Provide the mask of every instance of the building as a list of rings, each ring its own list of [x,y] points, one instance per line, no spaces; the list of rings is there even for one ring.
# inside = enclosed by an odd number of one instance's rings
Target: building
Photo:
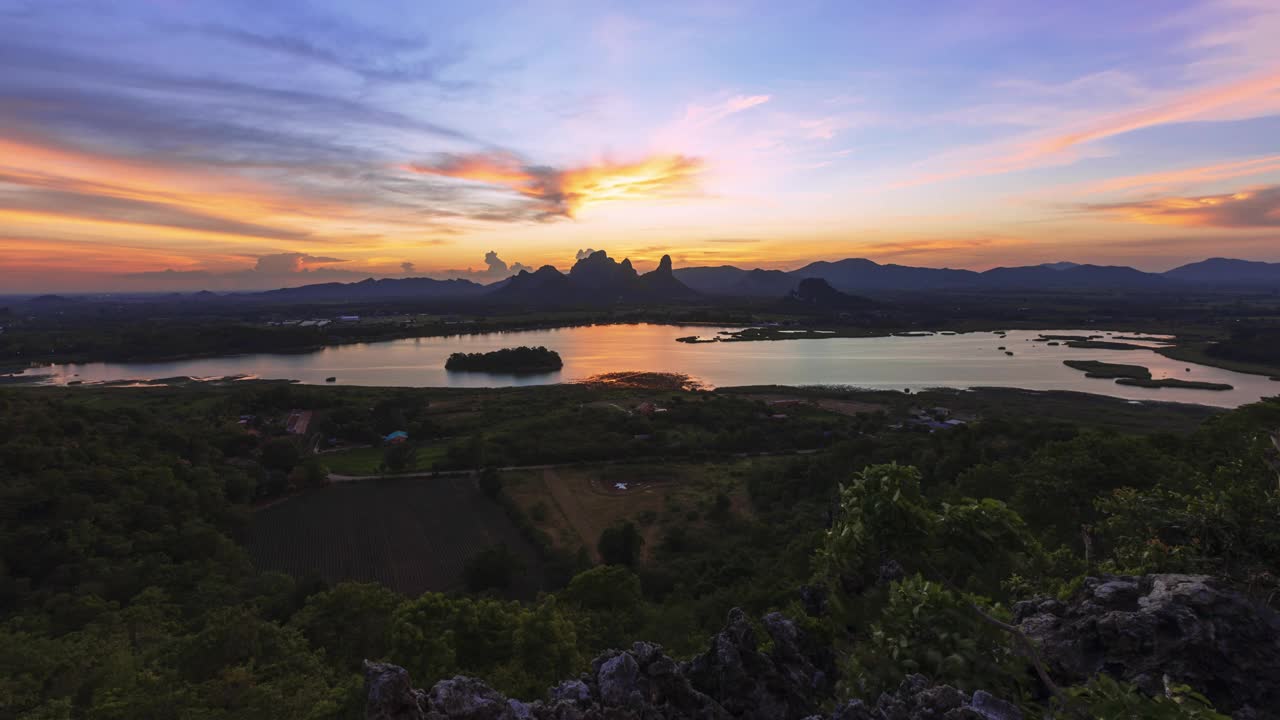
[[[404,431],[394,431],[383,438],[384,442],[394,445],[397,444],[401,444],[408,441],[409,437],[408,433]]]
[[[285,425],[286,432],[296,435],[305,435],[307,431],[312,418],[312,411],[308,410],[292,410],[289,415]]]

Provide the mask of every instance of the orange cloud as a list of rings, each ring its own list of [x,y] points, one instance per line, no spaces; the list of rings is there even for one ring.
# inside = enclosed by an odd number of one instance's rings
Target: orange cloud
[[[690,192],[695,187],[697,177],[705,168],[701,160],[681,155],[656,155],[634,163],[606,162],[574,168],[562,169],[530,165],[509,154],[444,155],[429,163],[413,163],[404,167],[411,172],[467,180],[510,189],[531,201],[543,217],[573,217],[583,208],[600,203],[670,197]]]
[[[62,223],[100,225],[108,235],[113,227],[201,235],[282,240],[297,240],[310,234],[296,223],[320,216],[341,217],[350,214],[347,207],[294,195],[234,173],[211,173],[198,168],[175,168],[155,163],[145,163],[99,153],[0,138],[0,215],[14,221],[43,224]]]
[[[193,264],[190,259],[167,249],[142,247],[135,245],[125,246],[95,242],[35,237],[0,236],[0,267],[5,272],[32,272],[59,273],[91,269],[97,273],[116,273],[135,272],[140,269],[185,268]]]
[[[1141,223],[1201,227],[1238,228],[1265,228],[1280,227],[1280,185],[1234,193],[1191,197],[1165,197],[1136,202],[1092,204],[1082,205],[1079,209],[1085,212],[1103,214]]]

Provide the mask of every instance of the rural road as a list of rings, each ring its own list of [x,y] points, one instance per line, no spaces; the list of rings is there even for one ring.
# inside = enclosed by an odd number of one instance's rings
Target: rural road
[[[408,479],[425,479],[441,477],[450,477],[471,476],[476,474],[477,470],[447,470],[443,471],[430,471],[396,474],[352,475],[329,474],[330,483],[343,483],[369,481],[387,478]],[[493,469],[500,472],[539,470],[553,470],[561,468],[598,466],[625,463],[664,462],[679,462],[680,458],[630,458],[623,460],[560,463],[498,467]],[[728,456],[737,459],[752,457],[766,457],[792,455],[810,455],[818,453],[820,449],[807,449],[778,453],[738,453]]]

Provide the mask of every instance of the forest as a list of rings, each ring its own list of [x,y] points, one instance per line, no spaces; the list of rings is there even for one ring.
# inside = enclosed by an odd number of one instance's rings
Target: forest
[[[459,672],[476,676],[514,697],[538,698],[552,683],[580,672],[597,652],[643,639],[662,644],[676,658],[700,652],[734,606],[754,617],[780,609],[832,649],[839,672],[831,698],[871,697],[916,672],[969,691],[979,687],[1015,701],[1034,718],[1059,711],[1011,640],[982,618],[1009,619],[1016,600],[1068,596],[1088,575],[1181,572],[1213,574],[1263,604],[1280,607],[1280,508],[1273,434],[1280,425],[1280,400],[1223,413],[1181,414],[1156,404],[1102,413],[1069,396],[1040,401],[1034,415],[1001,394],[965,426],[934,433],[897,427],[908,397],[870,413],[788,409],[797,422],[781,424],[749,393],[665,390],[651,397],[671,410],[650,416],[600,409],[622,398],[616,391],[570,386],[476,393],[315,388],[253,383],[231,387],[78,389],[6,388],[0,396],[0,716],[23,718],[353,718],[363,716],[362,660],[383,659],[407,668],[422,687]],[[466,563],[463,586],[409,597],[374,582],[328,582],[315,575],[287,575],[257,567],[242,540],[256,512],[291,495],[328,492],[324,458],[280,428],[278,417],[296,408],[312,409],[326,441],[406,429],[414,439],[442,438],[449,466],[477,471],[470,481],[511,519],[550,566],[532,594],[513,591],[527,565],[519,547],[480,548]],[[711,497],[697,515],[682,507],[651,542],[641,537],[643,518],[610,527],[579,553],[539,545],[535,520],[509,499],[508,463],[599,458],[638,435],[654,435],[665,449],[633,451],[721,463],[745,449],[775,448],[780,454],[737,460],[741,501]],[[1065,689],[1098,716],[1118,703],[1155,718],[1218,717],[1235,709],[1213,687],[1178,690],[1185,702],[1145,696],[1125,684],[1097,678]],[[816,587],[830,597],[828,612],[811,615],[805,601]]]
[[[536,347],[520,346],[481,353],[454,353],[447,359],[445,367],[449,370],[506,373],[533,373],[554,371],[563,367],[563,361],[557,352],[540,346]]]

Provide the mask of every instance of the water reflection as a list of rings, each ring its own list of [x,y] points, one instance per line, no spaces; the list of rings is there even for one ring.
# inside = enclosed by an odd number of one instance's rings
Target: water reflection
[[[1083,391],[1139,400],[1150,399],[1234,406],[1279,393],[1280,384],[1264,378],[1169,359],[1148,350],[1093,350],[1033,341],[1042,334],[1101,335],[1097,330],[1011,331],[1005,336],[983,333],[850,339],[840,338],[754,342],[678,343],[674,339],[690,335],[713,337],[726,328],[655,325],[606,325],[531,331],[410,339],[330,347],[304,354],[261,354],[157,363],[100,363],[53,366],[36,370],[56,383],[247,375],[321,384],[333,376],[338,384],[384,386],[438,386],[475,387],[543,384],[575,380],[617,371],[685,373],[710,386],[769,384],[797,385],[832,384],[886,389],[994,386]],[[533,376],[444,371],[445,360],[453,352],[482,352],[518,345],[543,345],[559,352],[565,364],[561,371]],[[1137,388],[1089,378],[1061,363],[1067,359],[1146,365],[1155,377],[1233,384],[1233,391]],[[1157,345],[1155,335],[1144,339],[1140,344]]]

